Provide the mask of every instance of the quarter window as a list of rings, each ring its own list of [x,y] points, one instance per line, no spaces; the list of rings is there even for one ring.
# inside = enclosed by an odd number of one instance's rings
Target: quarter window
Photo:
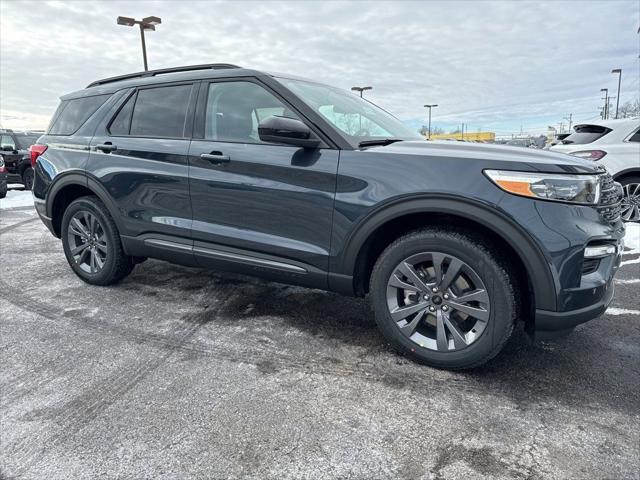
[[[258,134],[258,126],[260,122],[271,116],[285,116],[289,118],[300,119],[290,109],[272,94],[262,87],[252,82],[240,81],[236,82],[225,82],[209,84],[205,114],[205,129],[204,138],[208,140],[248,143],[262,143]]]
[[[185,136],[185,125],[189,100],[192,85],[178,85],[138,90],[131,118],[130,136],[169,137],[180,138]]]
[[[48,133],[52,135],[70,135],[76,132],[97,110],[111,95],[98,95],[96,96],[84,97],[70,100],[66,100],[62,102],[59,108],[60,112],[54,122],[51,126]]]

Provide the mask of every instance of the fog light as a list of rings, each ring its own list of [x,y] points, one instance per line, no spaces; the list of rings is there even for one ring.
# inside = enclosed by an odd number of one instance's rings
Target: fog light
[[[600,245],[598,246],[594,246],[586,247],[584,253],[584,258],[599,258],[608,256],[616,253],[616,245]]]

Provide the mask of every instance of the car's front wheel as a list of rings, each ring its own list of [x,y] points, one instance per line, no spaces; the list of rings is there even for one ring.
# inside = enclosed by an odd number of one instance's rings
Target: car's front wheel
[[[387,340],[400,352],[420,362],[441,368],[458,369],[471,368],[485,363],[500,351],[511,334],[517,314],[516,293],[509,266],[487,242],[477,240],[468,232],[431,228],[413,232],[398,239],[381,254],[372,273],[370,293],[377,323]]]
[[[109,285],[119,281],[130,273],[134,266],[132,259],[124,253],[116,225],[106,207],[97,197],[89,196],[77,199],[70,204],[65,211],[62,221],[61,237],[66,258],[73,271],[83,280],[88,283],[98,285]]]

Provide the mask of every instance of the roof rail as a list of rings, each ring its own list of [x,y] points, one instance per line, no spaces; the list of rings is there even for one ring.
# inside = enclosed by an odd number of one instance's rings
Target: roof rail
[[[212,69],[216,70],[219,69],[223,69],[242,68],[236,65],[223,63],[216,63],[212,64],[205,64],[175,67],[146,71],[123,75],[106,78],[93,82],[86,87],[87,88],[123,80],[128,79],[148,77],[152,77],[159,74],[194,71]]]

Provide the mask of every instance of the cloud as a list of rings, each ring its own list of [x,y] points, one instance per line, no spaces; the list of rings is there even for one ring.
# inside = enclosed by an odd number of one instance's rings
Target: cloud
[[[258,69],[291,73],[347,88],[360,84],[374,85],[368,97],[414,126],[423,123],[425,102],[440,104],[434,112],[434,124],[453,125],[466,122],[471,130],[493,126],[515,130],[559,122],[565,114],[574,113],[577,119],[596,118],[600,104],[600,88],[607,87],[613,92],[617,86],[611,68],[623,68],[623,100],[638,96],[640,7],[636,1],[500,2],[221,2],[205,1],[159,2],[1,2],[0,6],[0,106],[4,127],[14,123],[4,112],[41,122],[33,127],[44,127],[62,94],[82,88],[95,79],[142,69],[138,30],[115,24],[117,15],[139,17],[158,15],[164,23],[146,36],[150,68],[199,63],[228,62]]]

